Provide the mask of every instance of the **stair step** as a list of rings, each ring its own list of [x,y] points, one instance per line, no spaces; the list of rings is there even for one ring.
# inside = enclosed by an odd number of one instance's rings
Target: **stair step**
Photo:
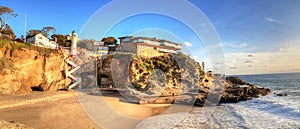
[[[80,67],[81,66],[78,66],[74,68],[71,70],[67,72],[70,74],[71,74],[78,70]]]
[[[77,67],[77,65],[73,62],[69,60],[66,60],[66,62],[74,67]]]

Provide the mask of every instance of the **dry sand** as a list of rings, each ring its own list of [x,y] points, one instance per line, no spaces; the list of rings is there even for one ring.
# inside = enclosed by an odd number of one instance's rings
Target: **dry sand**
[[[75,92],[58,91],[60,92],[36,92],[28,94],[0,96],[0,120],[4,120],[9,122],[14,121],[21,123],[33,128],[48,128],[55,129],[68,128],[93,129],[102,128],[92,121],[84,111],[81,106]],[[116,95],[105,96],[104,98],[109,106],[114,110],[126,116],[137,118],[147,118],[162,113],[171,106],[167,104],[161,105],[141,105],[124,102],[120,102],[120,96]],[[119,126],[122,127],[122,125]]]

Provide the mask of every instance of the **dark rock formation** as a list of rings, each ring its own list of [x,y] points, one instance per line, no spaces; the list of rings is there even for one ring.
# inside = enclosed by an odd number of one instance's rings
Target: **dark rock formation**
[[[229,85],[227,86],[233,85],[231,86],[235,86],[246,85],[253,86],[253,84],[248,83],[244,81],[238,77],[226,77],[226,81]]]
[[[220,104],[221,103],[236,103],[240,101],[243,101],[250,100],[254,97],[259,97],[259,95],[267,95],[270,91],[270,89],[263,88],[259,88],[255,86],[251,85],[252,86],[242,86],[244,87],[238,86],[228,86],[226,87],[224,92],[221,98]]]
[[[265,96],[266,95],[270,93],[270,89],[266,88],[260,88],[252,84],[247,83],[245,82],[241,79],[237,77],[227,77],[226,79],[227,83],[226,84],[225,89],[221,98],[220,103],[236,103],[240,101],[243,101],[250,100],[254,97],[259,97],[259,95]]]
[[[278,96],[287,96],[287,94],[285,93],[275,93],[277,92],[273,93],[276,94]]]

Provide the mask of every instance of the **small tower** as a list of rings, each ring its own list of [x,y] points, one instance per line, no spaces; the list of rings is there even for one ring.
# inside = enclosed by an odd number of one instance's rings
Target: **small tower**
[[[77,55],[77,48],[78,36],[76,32],[75,33],[75,29],[72,33],[71,42],[72,40],[71,47],[71,54],[73,55]]]
[[[76,71],[80,69],[80,66],[73,62],[72,59],[74,60],[74,58],[67,58],[69,55],[70,57],[78,55],[77,48],[78,36],[76,32],[74,31],[73,30],[72,34],[68,35],[67,38],[69,40],[71,40],[71,48],[70,52],[68,56],[64,58],[67,65],[65,66],[71,66],[71,69],[70,67],[66,67],[66,72],[65,72],[67,77],[69,77],[72,81],[73,82],[69,85],[66,85],[66,87],[68,90],[73,88],[78,85],[79,85],[79,88],[81,88],[81,79],[80,77],[76,77]]]

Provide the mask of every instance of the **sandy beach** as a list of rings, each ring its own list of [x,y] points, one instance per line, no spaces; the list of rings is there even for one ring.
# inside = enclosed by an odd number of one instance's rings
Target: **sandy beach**
[[[80,104],[75,91],[68,92],[66,91],[60,91],[56,92],[36,92],[28,94],[21,94],[4,96],[0,96],[0,119],[9,122],[18,122],[27,126],[31,128],[46,128],[57,129],[64,128],[97,129],[101,127],[91,119],[85,112]],[[103,97],[111,109],[123,115],[128,117],[142,120],[149,117],[160,114],[167,110],[170,106],[169,104],[153,105],[142,105],[125,102],[120,101],[121,96],[117,94],[113,94],[111,95]]]

